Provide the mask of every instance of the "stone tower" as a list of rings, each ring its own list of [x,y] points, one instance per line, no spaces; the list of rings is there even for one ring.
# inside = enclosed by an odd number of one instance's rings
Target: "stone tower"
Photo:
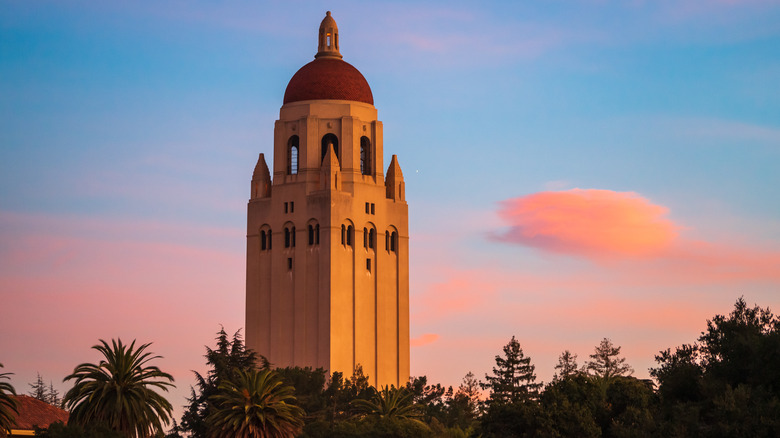
[[[373,385],[405,384],[409,377],[408,207],[405,201],[403,176],[395,154],[383,176],[383,134],[369,85],[360,72],[342,59],[338,27],[328,11],[320,26],[316,58],[298,70],[288,84],[274,131],[273,177],[261,152],[252,176],[247,235],[246,344],[277,367],[294,366],[320,367],[348,375],[360,364]]]

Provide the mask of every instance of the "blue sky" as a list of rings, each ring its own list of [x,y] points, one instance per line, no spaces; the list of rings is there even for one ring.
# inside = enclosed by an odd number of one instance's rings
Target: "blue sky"
[[[0,6],[0,280],[4,317],[0,321],[2,361],[22,391],[38,371],[56,383],[90,355],[97,338],[137,338],[165,357],[159,365],[172,370],[180,387],[173,405],[183,404],[193,369],[202,370],[202,352],[222,323],[229,332],[243,327],[245,210],[251,174],[258,153],[271,154],[272,130],[288,80],[316,51],[316,30],[326,10],[331,10],[340,28],[342,55],[369,80],[384,128],[385,161],[397,153],[406,181],[411,226],[412,373],[454,385],[469,371],[483,376],[502,346],[515,334],[536,365],[540,378],[549,381],[558,353],[569,348],[584,360],[603,336],[622,346],[637,375],[644,378],[657,350],[693,341],[713,314],[728,312],[737,298],[777,309],[780,298],[780,1],[720,0],[634,1],[578,0],[534,2],[55,2],[4,1]],[[566,213],[553,220],[538,210]]]

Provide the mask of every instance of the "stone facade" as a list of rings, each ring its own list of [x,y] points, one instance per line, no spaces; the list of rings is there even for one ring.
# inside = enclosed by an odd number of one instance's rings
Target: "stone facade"
[[[341,59],[337,25],[328,12],[320,27],[317,58],[299,70],[288,85],[274,133],[273,181],[263,154],[259,158],[252,177],[247,230],[246,346],[267,358],[276,367],[297,366],[320,367],[349,375],[360,364],[373,385],[403,385],[409,378],[408,210],[404,195],[403,175],[394,154],[384,176],[382,129],[368,84],[358,70]]]

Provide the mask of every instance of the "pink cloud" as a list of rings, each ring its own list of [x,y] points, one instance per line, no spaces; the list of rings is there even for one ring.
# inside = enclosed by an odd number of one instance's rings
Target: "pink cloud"
[[[668,248],[676,238],[679,227],[664,217],[669,209],[653,204],[636,193],[589,189],[574,189],[565,191],[536,193],[502,202],[499,216],[510,224],[509,230],[495,238],[504,241],[539,248],[548,251],[597,257],[630,257],[654,255]]]
[[[427,345],[433,343],[438,340],[440,336],[437,334],[427,333],[415,338],[410,340],[410,345],[413,347],[418,347]]]

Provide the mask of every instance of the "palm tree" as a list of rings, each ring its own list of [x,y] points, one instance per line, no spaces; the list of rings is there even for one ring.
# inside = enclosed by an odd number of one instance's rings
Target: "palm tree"
[[[146,366],[149,361],[160,357],[144,351],[150,344],[144,344],[135,349],[135,340],[128,346],[123,344],[121,340],[112,340],[112,346],[108,345],[104,340],[100,340],[101,344],[91,347],[104,355],[99,364],[84,363],[76,367],[73,373],[64,380],[75,380],[75,385],[67,393],[63,401],[70,412],[69,422],[84,426],[95,425],[102,425],[132,438],[147,438],[163,429],[162,423],[169,424],[173,407],[165,398],[152,389],[157,388],[167,392],[169,387],[174,387],[172,375],[162,372],[157,366]]]
[[[382,418],[407,419],[416,421],[422,415],[418,406],[413,403],[412,393],[404,388],[400,388],[384,386],[379,392],[375,393],[370,400],[357,399],[351,402],[354,411],[359,415],[372,416]]]
[[[14,387],[10,383],[1,381],[6,379],[10,380],[9,376],[13,373],[0,373],[0,436],[5,436],[10,430],[11,426],[16,425],[15,418],[18,413],[17,406],[17,401],[12,397],[16,395]],[[0,363],[0,369],[4,366]]]
[[[224,380],[219,385],[220,392],[210,397],[215,409],[207,417],[211,438],[280,438],[293,437],[302,430],[304,410],[293,404],[296,400],[293,395],[294,387],[285,386],[275,371],[268,369],[260,370],[252,369],[247,371],[239,370],[234,381]]]

